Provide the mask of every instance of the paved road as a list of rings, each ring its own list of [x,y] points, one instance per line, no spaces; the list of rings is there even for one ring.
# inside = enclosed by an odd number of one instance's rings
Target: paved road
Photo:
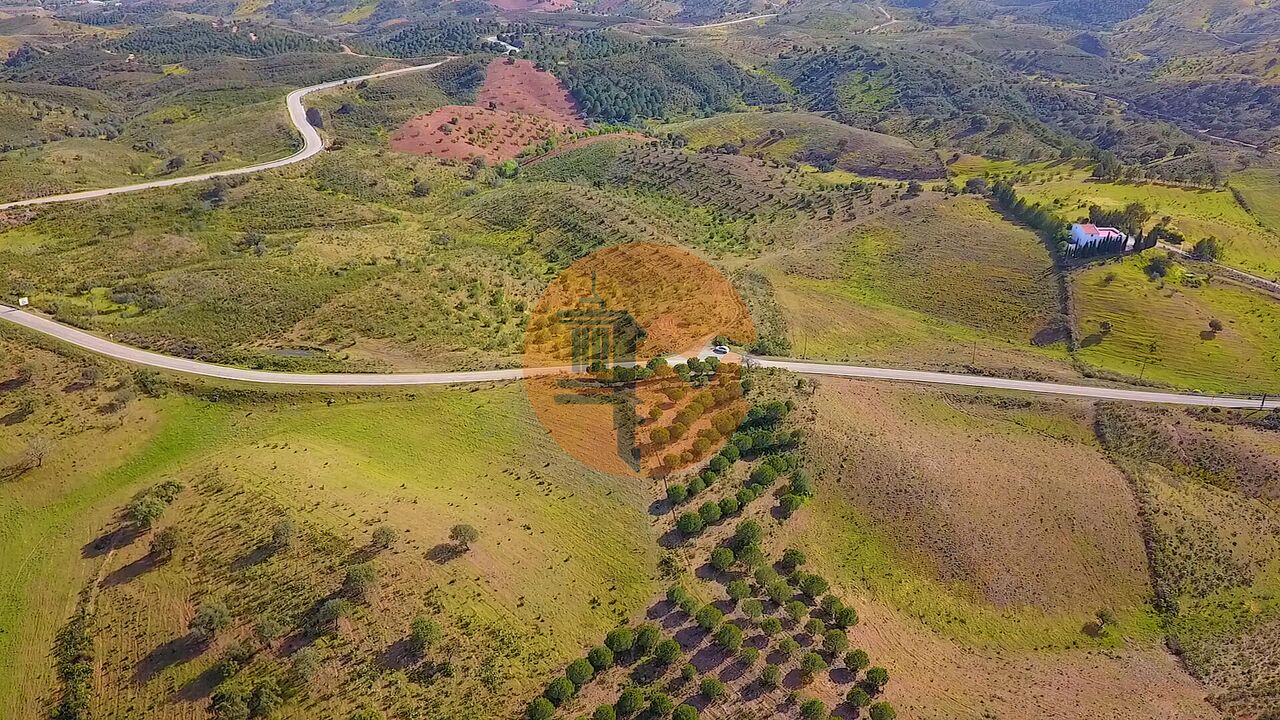
[[[205,377],[254,383],[335,387],[352,386],[374,387],[471,383],[520,379],[531,374],[551,374],[563,372],[564,368],[546,368],[532,371],[520,368],[481,371],[424,373],[351,373],[311,374],[276,372],[244,369],[167,356],[124,345],[59,323],[37,314],[0,305],[0,320],[10,322],[102,355],[134,364]],[[1248,408],[1261,407],[1258,399],[1144,391],[1016,380],[981,376],[807,362],[785,359],[748,357],[747,361],[755,366],[779,368],[806,374],[999,389],[1090,398],[1179,405]],[[1267,400],[1265,408],[1280,408],[1280,398]]]
[[[301,101],[309,94],[343,85],[432,69],[455,58],[449,57],[436,62],[318,84],[291,91],[286,98],[286,106],[292,123],[303,137],[303,147],[292,155],[276,160],[244,167],[195,175],[170,178],[131,185],[83,191],[16,201],[0,204],[0,210],[22,207],[97,198],[118,194],[205,181],[215,178],[253,173],[282,167],[308,159],[325,149],[323,142],[317,131],[306,121],[306,109]]]

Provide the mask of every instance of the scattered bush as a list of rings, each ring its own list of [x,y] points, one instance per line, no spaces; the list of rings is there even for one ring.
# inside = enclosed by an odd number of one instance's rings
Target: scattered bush
[[[695,621],[703,630],[710,631],[714,629],[722,622],[724,615],[720,610],[712,605],[708,604],[699,609],[695,617]]]
[[[629,627],[619,627],[610,631],[606,636],[605,645],[616,655],[625,653],[630,651],[634,645],[635,639],[635,634]]]
[[[661,632],[657,627],[651,623],[645,623],[638,628],[635,634],[634,649],[641,654],[646,654],[653,650],[663,638]]]
[[[731,623],[724,623],[716,630],[715,640],[717,644],[730,652],[735,652],[742,646],[743,638],[743,634],[740,628]]]
[[[581,687],[592,680],[595,674],[595,669],[589,661],[584,658],[579,658],[570,663],[566,669],[566,677],[577,687]]]
[[[852,708],[856,710],[860,708],[865,707],[870,703],[870,698],[867,692],[862,687],[854,687],[849,690],[846,696],[846,703]]]
[[[828,716],[828,711],[824,703],[817,699],[810,699],[801,705],[800,712],[802,720],[826,720]]]
[[[849,651],[845,656],[845,666],[855,673],[856,673],[869,666],[869,658],[867,653],[861,649],[855,649]]]
[[[214,638],[217,633],[229,627],[231,623],[231,615],[225,605],[217,601],[204,603],[189,624],[189,629],[194,639],[200,642],[206,642]]]
[[[344,595],[354,600],[364,601],[374,586],[377,574],[375,569],[370,563],[359,563],[349,567],[343,581],[341,590]]]
[[[869,713],[871,720],[895,720],[896,716],[896,712],[890,704],[884,701],[875,703],[870,706]]]
[[[439,642],[442,634],[438,624],[423,616],[418,616],[411,622],[408,646],[413,655],[423,658],[429,649]]]
[[[867,669],[864,678],[864,684],[870,694],[874,695],[882,690],[889,680],[889,674],[884,667],[874,666]]]
[[[547,698],[539,696],[532,701],[527,708],[525,713],[527,720],[551,720],[555,714],[555,707]]]
[[[386,524],[380,524],[375,529],[372,535],[372,543],[373,547],[384,550],[389,548],[394,542],[397,536],[395,530]]]
[[[849,642],[847,633],[841,629],[832,629],[823,634],[823,650],[834,656],[843,652],[848,648]]]
[[[711,554],[710,561],[712,566],[717,570],[721,572],[727,571],[734,563],[736,559],[732,550],[726,547],[717,547]]]
[[[679,659],[682,653],[682,650],[678,642],[673,639],[667,638],[658,643],[654,650],[654,658],[661,664],[668,665]]]
[[[677,527],[683,535],[690,536],[695,535],[701,532],[705,526],[705,522],[699,513],[683,513],[677,520]]]
[[[794,547],[790,547],[784,550],[781,558],[781,562],[784,567],[791,570],[797,569],[805,564],[807,559],[804,553],[800,550]]]
[[[828,668],[828,666],[824,659],[815,652],[809,652],[802,657],[800,663],[800,667],[803,673],[807,676],[812,676]]]
[[[640,711],[645,706],[645,697],[643,691],[636,687],[628,687],[620,693],[616,706],[618,714],[625,716],[630,716]]]

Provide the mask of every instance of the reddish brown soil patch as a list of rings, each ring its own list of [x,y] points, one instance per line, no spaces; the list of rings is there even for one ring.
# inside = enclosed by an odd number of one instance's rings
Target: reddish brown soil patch
[[[485,81],[477,95],[476,106],[445,106],[423,115],[416,116],[392,133],[390,143],[393,150],[453,160],[467,160],[480,156],[492,162],[515,158],[521,150],[556,135],[584,130],[586,126],[573,98],[554,75],[539,70],[530,61],[499,58],[489,64]]]
[[[396,151],[427,155],[443,159],[462,160],[481,157],[493,162],[515,158],[523,148],[569,130],[569,125],[532,115],[455,105],[438,108],[432,112],[414,117],[390,135],[390,146]]]
[[[476,105],[487,109],[536,115],[566,124],[576,130],[584,129],[585,125],[580,111],[571,95],[555,76],[550,73],[538,70],[532,62],[525,60],[517,60],[509,64],[506,58],[498,58],[489,63],[485,81],[477,94]]]

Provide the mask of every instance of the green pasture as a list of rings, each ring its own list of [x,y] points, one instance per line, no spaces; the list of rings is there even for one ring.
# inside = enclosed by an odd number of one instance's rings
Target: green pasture
[[[1280,307],[1272,297],[1243,287],[1216,281],[1195,286],[1196,278],[1180,266],[1163,281],[1150,278],[1144,269],[1154,250],[1143,255],[1093,266],[1072,273],[1072,284],[1081,346],[1077,357],[1086,364],[1125,375],[1207,392],[1276,393],[1280,385]],[[1214,333],[1208,323],[1217,318],[1225,330]],[[1105,330],[1102,323],[1110,323],[1110,330]]]

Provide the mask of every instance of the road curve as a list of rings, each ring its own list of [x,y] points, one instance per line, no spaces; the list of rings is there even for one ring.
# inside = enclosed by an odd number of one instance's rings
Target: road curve
[[[286,106],[292,123],[303,138],[303,146],[295,153],[284,158],[243,167],[194,175],[170,178],[131,185],[83,191],[21,200],[0,204],[0,210],[30,206],[91,199],[119,194],[205,181],[216,178],[254,173],[282,167],[305,160],[321,152],[325,147],[317,130],[306,121],[306,110],[302,101],[307,95],[346,84],[378,79],[435,68],[455,58],[451,56],[437,62],[327,82],[294,90],[286,96]]]
[[[107,357],[138,365],[204,377],[253,383],[334,387],[379,387],[454,384],[515,380],[534,374],[541,375],[563,372],[564,368],[546,368],[531,370],[520,368],[476,371],[424,373],[332,373],[310,374],[251,370],[168,356],[124,345],[62,324],[37,314],[0,305],[0,319]],[[1192,406],[1212,406],[1234,408],[1280,408],[1280,398],[1267,400],[1264,405],[1259,399],[1145,391],[1017,380],[983,376],[806,362],[787,359],[747,357],[752,366],[779,368],[804,374],[998,389],[1099,399]]]

